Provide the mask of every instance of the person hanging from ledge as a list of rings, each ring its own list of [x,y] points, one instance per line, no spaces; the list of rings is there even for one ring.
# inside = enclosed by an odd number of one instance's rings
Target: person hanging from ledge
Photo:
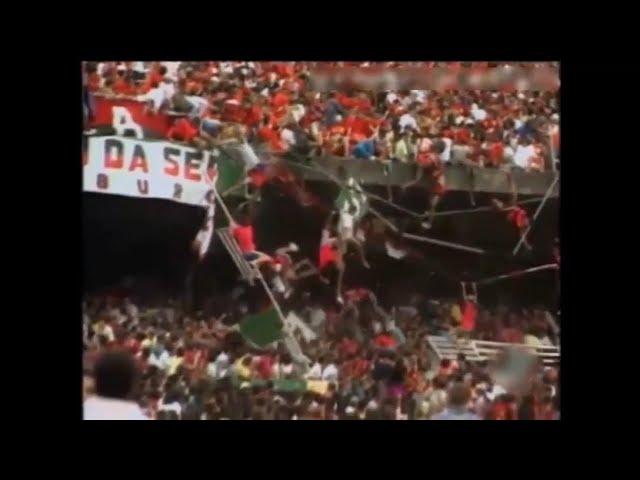
[[[273,293],[281,295],[283,299],[289,298],[293,290],[289,282],[290,278],[297,279],[297,276],[291,276],[296,273],[295,269],[298,265],[291,265],[291,259],[288,253],[298,251],[297,245],[291,243],[287,246],[278,249],[275,255],[272,256],[256,250],[254,239],[254,230],[251,220],[253,217],[253,202],[250,201],[248,209],[240,214],[240,224],[236,223],[233,219],[230,219],[230,230],[244,259],[263,274],[265,278],[271,285]]]
[[[291,254],[299,252],[299,247],[292,242],[287,245],[277,249],[273,257],[273,268],[276,273],[274,280],[275,285],[278,292],[283,294],[284,298],[287,300],[293,291],[293,287],[297,281],[312,275],[319,275],[320,273],[316,267],[307,257],[295,263]]]
[[[356,235],[358,231],[358,224],[366,212],[368,200],[361,187],[352,177],[347,178],[347,173],[343,166],[340,166],[338,170],[339,179],[346,184],[343,188],[336,200],[336,206],[339,212],[338,229],[338,244],[343,257],[348,251],[349,245],[353,245],[356,249],[359,255],[362,265],[366,268],[371,268],[365,257],[363,245],[365,239],[362,234]]]
[[[426,136],[418,139],[416,159],[417,170],[415,179],[405,184],[401,187],[403,191],[410,187],[419,183],[425,176],[430,184],[428,189],[429,201],[429,209],[424,212],[422,216],[429,218],[420,225],[426,229],[431,229],[435,218],[435,210],[440,200],[446,192],[443,162],[449,158],[448,144],[440,139],[432,140]]]
[[[187,145],[199,149],[204,149],[207,145],[207,141],[200,137],[200,117],[195,117],[191,119],[185,117],[177,120],[174,123],[169,129],[167,133],[167,139],[173,142]]]
[[[532,248],[525,235],[529,226],[530,221],[527,212],[522,207],[518,205],[518,194],[513,175],[509,170],[506,173],[510,186],[511,192],[510,204],[508,205],[496,198],[492,198],[492,204],[498,211],[506,213],[506,218],[508,222],[515,226],[520,237],[523,237],[523,243],[526,248],[531,251]]]
[[[461,281],[462,291],[462,301],[463,299],[462,307],[459,337],[466,339],[470,337],[471,333],[475,330],[476,318],[478,314],[478,308],[477,304],[478,298],[476,282],[471,282],[469,285],[472,291],[467,291],[467,283]]]
[[[320,275],[320,279],[324,284],[329,284],[329,280],[323,275],[332,264],[338,272],[338,281],[336,287],[336,297],[339,303],[343,303],[341,293],[342,283],[342,279],[345,267],[342,253],[338,245],[338,239],[336,234],[332,236],[332,232],[335,233],[332,227],[333,213],[331,213],[326,222],[322,231],[318,259],[318,268]]]
[[[246,261],[259,268],[261,264],[269,263],[273,263],[273,258],[265,253],[257,251],[254,239],[254,230],[252,222],[251,206],[247,211],[243,212],[239,215],[239,224],[232,220],[230,225],[232,233]]]

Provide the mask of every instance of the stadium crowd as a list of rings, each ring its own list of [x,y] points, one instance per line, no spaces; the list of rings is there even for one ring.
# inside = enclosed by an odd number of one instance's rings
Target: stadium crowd
[[[396,90],[366,91],[361,84],[333,91],[321,91],[313,81],[313,72],[320,62],[86,62],[84,78],[86,119],[90,118],[93,95],[133,99],[146,103],[148,115],[170,113],[175,120],[167,135],[169,140],[203,148],[244,140],[274,153],[295,152],[302,154],[330,155],[382,162],[415,162],[425,166],[437,162],[466,164],[495,169],[509,165],[531,171],[551,170],[559,159],[559,90],[520,90],[515,88],[489,89]],[[531,69],[542,65],[557,69],[557,64],[517,64],[412,62],[412,68],[427,71],[436,67],[455,69],[463,67],[485,72],[497,67],[514,66]],[[337,62],[351,67],[370,68],[370,62]],[[386,69],[404,68],[404,64],[395,62],[381,65]]]
[[[539,347],[559,344],[559,328],[552,316],[541,309],[483,308],[472,294],[461,301],[428,299],[417,292],[407,301],[385,299],[385,308],[372,291],[360,288],[343,289],[344,259],[350,244],[359,252],[363,268],[371,268],[364,256],[365,200],[359,200],[356,187],[351,184],[342,198],[334,239],[329,221],[322,233],[318,269],[327,263],[339,274],[332,299],[322,297],[323,287],[304,291],[287,285],[267,293],[278,296],[286,313],[294,313],[302,322],[295,331],[283,330],[295,339],[299,354],[284,340],[259,349],[240,327],[250,312],[263,312],[265,299],[257,300],[249,290],[217,295],[200,313],[190,313],[175,303],[161,305],[112,296],[89,296],[83,304],[84,386],[84,417],[91,419],[118,416],[129,419],[387,419],[559,419],[559,370],[527,351],[508,349],[487,361],[471,361],[461,354],[454,360],[440,359],[426,341],[429,335],[440,335],[464,344],[469,338]],[[559,154],[559,95],[555,89],[387,89],[369,90],[355,84],[334,90],[318,87],[315,62],[85,62],[83,80],[87,135],[96,97],[135,100],[145,105],[145,115],[166,115],[174,120],[166,134],[167,140],[205,149],[228,144],[250,144],[255,152],[331,155],[361,161],[416,163],[442,181],[442,165],[457,163],[480,167],[542,171],[556,167]],[[248,262],[269,260],[270,277],[297,278],[284,254],[271,258],[256,250],[250,219],[232,227],[241,257]],[[486,71],[506,64],[411,62],[411,69],[464,68]],[[412,260],[410,250],[396,237],[385,238],[385,249],[390,258]],[[497,202],[498,209],[509,213],[521,233],[528,229],[524,210],[515,207],[516,189],[512,207]],[[207,222],[194,242],[202,256],[206,253],[214,227]],[[266,173],[248,162],[247,174],[259,188],[255,175]],[[371,64],[353,63],[332,66],[370,68]],[[390,70],[405,68],[400,62],[381,66]],[[433,195],[442,196],[443,189],[434,188]],[[431,216],[438,201],[430,200]],[[330,282],[319,273],[319,280],[326,285]],[[536,68],[536,63],[517,67]]]
[[[303,352],[311,361],[306,368],[295,362],[281,343],[260,350],[249,346],[237,326],[249,308],[246,299],[236,291],[225,297],[216,297],[203,311],[189,316],[172,301],[157,308],[139,307],[128,298],[92,296],[83,303],[83,316],[85,418],[101,418],[108,409],[109,418],[195,420],[232,419],[316,419],[339,420],[378,419],[392,420],[423,419],[551,420],[559,418],[559,368],[544,365],[537,358],[503,355],[486,362],[470,362],[462,354],[454,361],[437,359],[428,349],[426,335],[451,335],[460,325],[465,306],[455,301],[432,301],[416,293],[406,305],[397,305],[386,312],[372,292],[355,288],[346,293],[347,303],[341,308],[305,293],[291,306],[316,336],[312,340],[297,335]],[[491,309],[479,307],[472,337],[532,345],[557,344],[559,331],[554,319],[541,309],[515,311],[502,307]]]

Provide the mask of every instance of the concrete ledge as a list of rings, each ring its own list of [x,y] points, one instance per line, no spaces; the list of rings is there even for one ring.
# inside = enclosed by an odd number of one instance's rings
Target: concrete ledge
[[[390,167],[389,175],[385,175],[383,165],[373,162],[356,159],[346,159],[338,157],[311,157],[312,161],[328,172],[337,175],[338,166],[344,166],[348,173],[357,178],[364,184],[399,186],[414,179],[416,175],[416,165],[393,163]],[[510,193],[509,184],[505,173],[499,170],[484,168],[473,168],[473,179],[467,166],[459,165],[450,165],[445,168],[446,187],[451,190],[469,190],[473,183],[474,191],[483,192]],[[543,195],[552,183],[555,176],[555,172],[526,172],[520,169],[515,169],[512,173],[519,193],[525,195]],[[294,160],[289,157],[288,163],[294,172],[307,180],[328,181],[327,177],[321,173],[311,172],[298,166],[299,160]],[[554,197],[559,195],[559,184],[552,193]],[[423,185],[428,186],[423,179]]]

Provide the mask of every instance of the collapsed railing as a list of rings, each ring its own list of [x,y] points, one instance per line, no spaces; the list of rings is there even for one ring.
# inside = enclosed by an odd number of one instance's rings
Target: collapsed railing
[[[440,360],[445,359],[453,360],[457,359],[460,353],[464,354],[466,360],[473,362],[479,362],[492,360],[505,350],[510,349],[522,350],[540,358],[545,365],[552,365],[560,363],[560,347],[553,345],[535,346],[523,344],[509,343],[480,340],[457,339],[447,336],[428,336],[427,341],[429,346]]]

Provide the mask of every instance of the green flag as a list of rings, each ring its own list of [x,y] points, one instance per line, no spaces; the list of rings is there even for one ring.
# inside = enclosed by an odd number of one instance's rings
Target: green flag
[[[349,178],[347,184],[343,187],[335,201],[336,208],[341,212],[347,212],[353,214],[356,220],[360,220],[367,212],[368,208],[368,198],[360,186],[353,178]]]
[[[296,392],[300,393],[308,390],[308,381],[304,379],[273,379],[272,382],[274,391],[279,393],[290,392]],[[259,379],[252,379],[250,382],[251,387],[265,387],[269,380]],[[238,378],[232,377],[232,384],[237,388],[243,383],[237,379]]]
[[[259,347],[264,347],[274,342],[283,338],[282,329],[282,323],[276,310],[272,308],[260,313],[246,316],[242,321],[240,325],[240,332],[245,339]]]
[[[226,151],[222,150],[216,159],[216,163],[218,171],[218,175],[216,183],[216,188],[218,192],[222,193],[238,183],[244,178],[245,174],[244,165],[241,160],[231,157]]]
[[[274,387],[274,391],[279,392],[303,392],[307,390],[307,383],[305,379],[276,379],[273,383]]]

